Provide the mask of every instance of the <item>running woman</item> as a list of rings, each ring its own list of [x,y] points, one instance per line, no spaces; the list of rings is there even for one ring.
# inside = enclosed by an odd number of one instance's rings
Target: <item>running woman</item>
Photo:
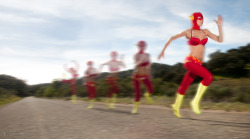
[[[94,103],[96,95],[96,85],[95,78],[98,74],[96,68],[93,67],[93,63],[94,64],[92,61],[88,61],[87,64],[88,68],[87,69],[84,73],[85,76],[83,77],[82,82],[83,80],[83,85],[85,85],[87,89],[89,96],[89,106],[86,108],[91,109],[94,107]]]
[[[147,92],[144,93],[144,95],[149,103],[152,103],[151,95],[153,92],[153,88],[152,86],[150,72],[151,74],[151,67],[150,56],[149,54],[144,52],[146,48],[147,45],[145,41],[139,41],[137,44],[137,46],[139,50],[139,52],[134,55],[135,67],[135,69],[132,76],[132,80],[134,88],[135,94],[134,102],[134,106],[131,112],[133,114],[139,113],[138,112],[139,104],[141,96],[141,92],[140,85],[142,81],[145,85],[147,89]]]
[[[175,114],[179,119],[181,116],[179,111],[186,91],[197,75],[198,76],[199,76],[203,78],[203,79],[199,85],[197,91],[196,95],[190,103],[192,110],[197,114],[201,114],[201,112],[199,108],[200,101],[205,92],[207,88],[211,83],[213,79],[212,75],[206,68],[202,66],[204,55],[205,50],[205,46],[208,40],[208,37],[218,42],[223,42],[223,38],[222,25],[223,21],[221,16],[218,16],[218,19],[216,20],[215,21],[218,27],[219,32],[218,36],[210,32],[209,30],[205,29],[200,29],[203,24],[203,15],[199,12],[197,12],[192,14],[192,16],[190,16],[192,24],[192,28],[186,30],[182,32],[181,33],[171,37],[165,45],[161,53],[158,58],[159,59],[163,57],[164,57],[164,52],[167,47],[172,41],[182,37],[186,37],[190,49],[190,53],[186,58],[184,62],[184,66],[187,70],[187,71],[184,77],[178,90],[177,91],[177,95],[175,103],[171,105]]]
[[[64,69],[72,75],[72,78],[68,80],[64,79],[61,81],[64,83],[70,83],[72,91],[72,94],[71,99],[72,103],[76,104],[77,97],[76,96],[76,82],[78,75],[79,65],[76,61],[72,61],[75,65],[75,67],[70,67],[69,69],[67,64],[64,65]]]
[[[118,54],[116,51],[112,51],[110,55],[111,56],[111,60],[101,65],[99,69],[100,73],[102,70],[103,66],[105,66],[105,65],[109,67],[109,72],[110,72],[109,76],[106,77],[106,80],[109,85],[109,91],[107,95],[107,99],[106,102],[108,107],[111,108],[115,108],[115,104],[117,96],[119,89],[117,82],[118,78],[117,75],[120,70],[120,67],[125,68],[125,65],[121,57],[121,61],[117,60]]]

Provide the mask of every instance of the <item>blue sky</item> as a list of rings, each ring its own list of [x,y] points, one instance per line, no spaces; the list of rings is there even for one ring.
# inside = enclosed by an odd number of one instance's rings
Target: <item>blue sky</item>
[[[94,61],[96,67],[110,59],[109,55],[112,50],[124,55],[124,61],[127,67],[125,70],[133,68],[133,61],[132,56],[138,51],[135,45],[138,40],[145,40],[148,44],[147,52],[151,54],[152,61],[171,65],[183,61],[189,51],[185,38],[181,38],[172,42],[166,51],[164,60],[157,61],[157,57],[168,39],[172,36],[185,30],[192,26],[188,17],[194,12],[198,11],[203,13],[204,19],[203,27],[209,30],[215,34],[218,34],[217,24],[212,20],[217,19],[217,15],[222,15],[224,21],[223,25],[224,39],[224,43],[218,43],[210,39],[206,46],[206,52],[205,61],[209,60],[208,55],[218,50],[223,51],[245,45],[250,42],[250,25],[249,10],[250,0],[187,0],[93,0],[7,0],[5,1],[0,1],[0,68],[0,74],[8,74],[24,80],[29,84],[45,83],[62,78],[63,68],[63,64],[67,64],[71,65],[70,60],[77,60],[81,65],[79,73],[81,77],[86,67],[86,62],[90,60]],[[67,75],[68,79],[71,76]]]

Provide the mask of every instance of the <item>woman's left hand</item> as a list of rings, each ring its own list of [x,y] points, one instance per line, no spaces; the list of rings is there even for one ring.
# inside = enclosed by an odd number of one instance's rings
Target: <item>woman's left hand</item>
[[[218,26],[221,26],[223,21],[222,16],[218,15],[218,16],[217,20],[214,20]]]

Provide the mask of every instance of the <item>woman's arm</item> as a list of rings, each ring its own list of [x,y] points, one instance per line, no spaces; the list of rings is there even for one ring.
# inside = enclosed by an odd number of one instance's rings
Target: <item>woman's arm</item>
[[[79,66],[78,62],[75,61],[75,60],[71,61],[75,64],[75,68],[78,72],[80,66]]]
[[[223,20],[221,16],[220,17],[219,15],[217,20],[214,20],[218,26],[219,35],[218,36],[210,32],[209,30],[205,29],[204,28],[204,32],[208,35],[207,36],[214,40],[218,42],[223,42],[223,37],[222,24]]]
[[[187,36],[187,31],[188,30],[184,31],[181,33],[171,37],[167,42],[164,47],[161,53],[158,58],[159,61],[163,56],[164,58],[164,52],[165,50],[172,41],[184,36]]]
[[[139,66],[142,62],[143,64],[143,62],[147,55],[145,55],[145,54],[138,58],[140,59],[135,58],[138,56],[137,55],[136,53],[134,57],[135,63],[135,67]]]
[[[108,62],[107,62],[99,66],[98,71],[100,74],[102,72],[103,66],[108,65],[109,65],[110,61]]]
[[[148,74],[151,75],[151,65],[152,67],[150,55],[148,54],[149,63],[146,68],[148,70]],[[151,76],[150,77],[151,79]]]
[[[85,71],[83,76],[82,79],[82,84],[85,85],[86,85],[87,77],[87,71]]]
[[[66,71],[68,72],[68,68],[67,64],[64,64],[63,66]]]
[[[122,61],[121,62],[120,60],[119,65],[125,69],[126,67],[125,63]]]

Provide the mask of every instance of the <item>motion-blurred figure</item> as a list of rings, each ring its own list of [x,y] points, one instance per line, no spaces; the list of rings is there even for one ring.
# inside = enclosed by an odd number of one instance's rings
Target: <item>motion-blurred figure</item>
[[[192,14],[191,19],[192,24],[192,28],[186,30],[181,33],[171,37],[165,45],[164,48],[158,58],[159,59],[163,57],[164,57],[164,52],[167,47],[172,41],[181,37],[186,37],[188,41],[187,41],[190,48],[190,52],[189,56],[187,56],[184,62],[185,63],[184,65],[187,70],[186,74],[185,75],[177,92],[177,96],[175,104],[172,105],[173,111],[174,109],[174,113],[179,119],[181,116],[179,110],[186,91],[197,75],[198,76],[199,76],[203,78],[203,79],[199,85],[197,92],[194,98],[191,102],[190,104],[193,111],[197,114],[201,114],[200,110],[199,109],[199,104],[201,99],[207,88],[210,84],[212,82],[213,78],[212,74],[204,67],[202,65],[203,57],[204,59],[205,45],[208,41],[208,37],[218,42],[222,42],[223,40],[222,25],[222,17],[218,15],[218,19],[214,21],[218,24],[219,36],[216,35],[210,32],[209,30],[205,29],[200,29],[203,23],[203,16],[201,13],[197,12]]]
[[[117,76],[119,75],[117,75],[120,70],[120,67],[125,68],[125,65],[123,61],[123,57],[121,57],[121,61],[117,60],[118,54],[116,51],[112,51],[110,55],[111,56],[111,60],[101,65],[99,69],[101,73],[103,66],[107,65],[109,68],[110,73],[109,76],[106,77],[106,80],[109,85],[109,91],[107,95],[107,99],[106,102],[108,107],[111,108],[115,108],[115,104],[117,96],[119,89],[117,82],[118,77]]]
[[[153,89],[152,84],[150,80],[151,76],[150,77],[151,69],[150,55],[144,52],[146,48],[146,44],[147,45],[145,41],[139,41],[137,44],[139,51],[139,52],[134,55],[135,65],[135,69],[133,74],[132,77],[133,84],[135,92],[135,97],[134,108],[133,108],[131,113],[133,114],[138,113],[138,109],[141,96],[140,82],[141,83],[142,81],[145,85],[147,89],[147,92],[144,93],[144,95],[149,103],[152,103],[151,95],[153,91]]]
[[[89,104],[88,109],[92,109],[94,107],[94,103],[96,95],[96,85],[95,78],[98,74],[97,70],[93,66],[94,63],[92,61],[88,61],[87,64],[88,68],[87,69],[84,73],[85,76],[83,77],[82,82],[83,80],[83,85],[85,85],[87,89],[89,96]]]
[[[79,65],[76,61],[72,61],[75,65],[75,67],[70,67],[69,69],[67,64],[64,64],[64,69],[72,75],[72,79],[67,80],[65,79],[62,80],[63,83],[70,83],[72,91],[72,94],[71,99],[72,103],[76,104],[76,98],[77,100],[76,93],[76,82],[78,74],[79,66]]]

